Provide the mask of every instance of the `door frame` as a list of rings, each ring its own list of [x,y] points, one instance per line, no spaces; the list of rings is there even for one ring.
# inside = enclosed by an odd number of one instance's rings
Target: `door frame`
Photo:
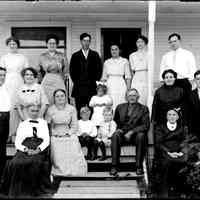
[[[96,22],[96,49],[98,53],[102,56],[101,53],[101,29],[104,28],[141,28],[141,33],[145,35],[147,34],[147,28],[148,24],[144,21],[140,21],[132,22],[134,21],[129,22],[119,21],[121,22],[106,21]]]

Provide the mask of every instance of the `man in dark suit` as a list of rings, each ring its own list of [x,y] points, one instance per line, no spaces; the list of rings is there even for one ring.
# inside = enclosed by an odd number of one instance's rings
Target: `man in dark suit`
[[[73,82],[72,97],[76,98],[75,99],[76,106],[80,119],[80,108],[87,105],[87,107],[92,96],[96,94],[96,81],[100,80],[102,73],[102,63],[99,55],[97,52],[90,49],[91,37],[92,36],[86,33],[84,33],[80,35],[80,38],[82,49],[78,51],[73,54],[70,63],[70,75]]]
[[[199,70],[194,73],[194,78],[196,85],[197,88],[192,91],[190,95],[189,110],[189,132],[193,135],[195,135],[198,139],[200,142],[200,122],[199,118],[200,114],[200,70]]]
[[[147,107],[139,103],[138,104],[139,95],[137,89],[131,88],[133,89],[128,90],[126,95],[128,103],[123,103],[118,105],[115,112],[114,120],[117,124],[117,130],[113,135],[111,141],[112,164],[112,168],[110,172],[111,175],[117,175],[117,168],[120,161],[120,148],[123,143],[130,143],[136,145],[136,171],[137,175],[143,175],[143,162],[146,150],[147,142],[147,133],[149,129],[150,123],[149,111]]]

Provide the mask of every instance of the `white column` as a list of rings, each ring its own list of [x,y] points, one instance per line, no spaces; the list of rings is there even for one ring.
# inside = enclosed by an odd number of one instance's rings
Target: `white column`
[[[149,108],[150,112],[151,112],[152,105],[153,99],[153,84],[154,64],[155,66],[154,57],[154,47],[155,45],[154,40],[155,36],[154,29],[156,18],[156,1],[149,1],[148,4],[148,21],[149,25],[148,36],[149,41],[148,46],[148,97],[147,104]]]

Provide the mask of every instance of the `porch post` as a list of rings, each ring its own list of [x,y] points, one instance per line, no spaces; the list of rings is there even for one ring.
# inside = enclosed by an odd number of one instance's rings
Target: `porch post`
[[[149,41],[148,46],[148,93],[147,106],[149,107],[150,113],[151,111],[153,99],[153,84],[154,64],[155,66],[154,57],[154,47],[155,45],[154,40],[155,36],[154,29],[156,17],[156,1],[149,1],[148,4],[148,20],[149,26],[148,37]]]

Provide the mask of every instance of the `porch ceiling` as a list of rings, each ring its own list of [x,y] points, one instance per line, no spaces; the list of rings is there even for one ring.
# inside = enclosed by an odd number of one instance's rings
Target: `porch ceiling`
[[[90,18],[96,20],[117,20],[121,19],[126,20],[133,20],[137,19],[146,20],[148,15],[148,1],[133,1],[117,0],[113,1],[109,0],[99,1],[95,0],[91,1],[45,1],[34,2],[16,1],[0,1],[0,19],[4,21],[7,20],[37,20],[46,20],[51,18],[51,20],[57,20],[61,19],[66,20],[66,19],[71,20],[82,19],[82,20]],[[195,16],[200,15],[200,3],[196,2],[190,3],[175,1],[157,1],[157,15],[158,19],[164,17],[168,16],[172,17],[175,15],[180,14],[181,17],[182,14],[190,16]]]

